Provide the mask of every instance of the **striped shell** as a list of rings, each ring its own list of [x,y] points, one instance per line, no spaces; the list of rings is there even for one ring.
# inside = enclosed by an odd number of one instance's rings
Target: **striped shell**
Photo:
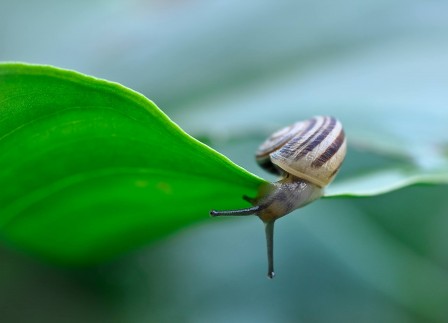
[[[308,181],[320,187],[324,187],[332,181],[339,169],[345,157],[346,151],[346,141],[344,132],[341,123],[333,117],[329,116],[317,116],[308,120],[299,122],[276,132],[263,143],[259,148],[256,154],[256,159],[260,166],[273,173],[281,173],[280,169],[295,176]]]

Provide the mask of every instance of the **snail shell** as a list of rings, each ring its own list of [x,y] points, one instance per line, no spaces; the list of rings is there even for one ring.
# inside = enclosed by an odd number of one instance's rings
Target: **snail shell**
[[[256,154],[256,159],[260,166],[273,173],[281,174],[281,172],[285,172],[308,181],[322,188],[329,184],[334,178],[340,167],[344,159],[346,152],[346,141],[344,131],[340,122],[333,117],[329,116],[318,116],[311,119],[293,124],[276,132],[261,144]]]
[[[242,197],[254,206],[244,209],[219,211],[213,210],[209,213],[213,216],[248,215],[256,215],[265,223],[265,227],[268,255],[268,278],[274,278],[273,247],[274,222],[279,218],[309,203],[322,196],[323,188],[331,182],[339,170],[346,154],[346,139],[341,123],[332,116],[317,116],[308,120],[295,123],[276,132],[260,145],[256,153],[256,159],[260,166],[272,173],[283,176],[279,181],[260,188],[258,196],[254,198]]]

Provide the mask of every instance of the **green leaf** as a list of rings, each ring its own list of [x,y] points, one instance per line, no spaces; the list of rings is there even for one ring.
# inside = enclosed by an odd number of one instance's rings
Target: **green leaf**
[[[402,168],[393,168],[381,170],[368,174],[362,175],[337,182],[329,186],[325,193],[325,197],[365,197],[383,194],[409,186],[420,184],[448,184],[448,171],[428,172],[416,169],[412,170],[406,170]]]
[[[73,263],[97,262],[131,248],[161,237],[200,220],[207,219],[211,208],[234,208],[246,206],[240,197],[244,194],[255,195],[258,188],[264,181],[233,163],[228,159],[185,133],[151,102],[143,96],[118,84],[51,67],[9,63],[0,65],[0,237],[19,247],[60,262]]]

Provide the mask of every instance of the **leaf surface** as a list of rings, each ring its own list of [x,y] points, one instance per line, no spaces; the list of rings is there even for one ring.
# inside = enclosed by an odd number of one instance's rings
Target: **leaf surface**
[[[120,85],[48,66],[38,66],[19,64],[0,64],[0,235],[19,246],[58,261],[74,263],[95,262],[168,234],[197,221],[207,218],[211,208],[234,208],[248,206],[240,197],[244,194],[255,195],[260,184],[264,181],[233,163],[225,157],[185,133],[148,99]]]

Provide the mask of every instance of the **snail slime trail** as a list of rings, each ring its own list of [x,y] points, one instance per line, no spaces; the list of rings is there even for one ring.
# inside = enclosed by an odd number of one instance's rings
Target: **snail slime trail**
[[[274,224],[277,219],[323,196],[323,190],[335,177],[346,155],[346,139],[341,123],[332,116],[317,116],[307,120],[297,122],[276,132],[260,145],[255,155],[255,159],[260,166],[267,171],[281,176],[280,180],[261,187],[256,198],[242,196],[247,201],[253,205],[245,209],[233,210],[210,210],[210,216],[237,216],[256,215],[264,222],[267,246],[268,264],[268,278],[274,278],[274,258],[273,254]]]

